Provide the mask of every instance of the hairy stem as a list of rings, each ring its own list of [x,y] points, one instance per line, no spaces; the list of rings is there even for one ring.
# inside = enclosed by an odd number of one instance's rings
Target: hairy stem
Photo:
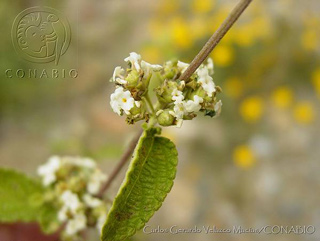
[[[128,148],[119,161],[106,182],[100,190],[99,195],[98,193],[97,197],[102,198],[104,193],[108,190],[112,183],[125,165],[132,155],[136,145],[137,145],[138,142],[143,131],[141,129],[130,143],[128,147]]]
[[[238,4],[236,6],[224,21],[218,29],[211,37],[205,45],[198,54],[193,60],[185,72],[181,75],[179,79],[182,80],[188,80],[191,76],[205,60],[229,30],[238,19],[244,11],[252,1],[253,0],[240,0]]]

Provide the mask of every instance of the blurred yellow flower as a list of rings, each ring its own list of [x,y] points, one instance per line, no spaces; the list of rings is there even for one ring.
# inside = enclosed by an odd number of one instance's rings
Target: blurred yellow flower
[[[265,15],[261,15],[254,20],[256,21],[252,21],[253,28],[256,36],[263,39],[264,38],[269,37],[272,33],[272,24],[268,15],[264,14]]]
[[[181,17],[175,17],[172,21],[172,27],[171,32],[173,41],[176,47],[179,48],[186,49],[191,47],[193,43],[191,38],[190,35],[191,29],[190,31],[188,23],[184,21]]]
[[[220,44],[215,49],[212,54],[212,58],[213,58],[215,65],[223,67],[228,66],[233,63],[234,57],[234,51],[232,47],[228,45]]]
[[[211,33],[208,29],[208,25],[203,23],[206,21],[205,19],[198,16],[198,17],[193,18],[190,24],[190,29],[192,29],[192,31],[190,31],[190,37],[191,35],[194,41],[195,41],[203,38],[208,35],[211,35]]]
[[[234,163],[239,167],[245,169],[247,169],[253,166],[255,163],[256,162],[254,154],[248,145],[240,145],[235,148],[233,154]]]
[[[193,0],[192,2],[192,6],[191,6],[194,13],[198,13],[201,14],[206,13],[212,10],[213,7],[215,3],[215,0]]]
[[[280,108],[285,108],[289,107],[292,103],[293,99],[293,93],[291,89],[285,86],[281,86],[283,87],[278,87],[277,89],[273,91],[271,98],[274,105]]]
[[[246,99],[241,103],[240,108],[240,113],[242,117],[245,121],[250,122],[250,123],[258,121],[261,117],[263,113],[264,108],[264,104],[262,98],[257,96],[253,96]]]
[[[145,60],[151,63],[159,63],[163,61],[162,56],[163,56],[158,46],[146,46],[142,48],[141,53],[141,54]]]
[[[238,45],[246,47],[251,45],[254,43],[256,35],[255,35],[258,30],[254,28],[252,24],[245,24],[235,29],[235,33],[234,40]]]
[[[227,79],[224,86],[224,92],[232,98],[237,98],[241,96],[243,92],[243,83],[239,78],[235,77],[230,77],[232,78]]]
[[[313,106],[311,102],[304,101],[297,104],[294,109],[294,117],[296,120],[298,122],[302,124],[309,124],[314,121],[315,115]]]
[[[314,86],[316,92],[317,92],[319,98],[320,96],[320,67],[316,69],[312,74],[312,82]]]
[[[266,17],[256,17],[254,20],[240,26],[234,29],[235,36],[234,37],[234,41],[239,45],[245,47],[247,47],[255,43],[256,41],[261,40],[265,38],[270,35],[271,31],[270,23]]]
[[[318,47],[319,43],[319,37],[317,33],[317,30],[313,29],[307,29],[302,35],[302,39],[301,39],[303,47],[308,50],[314,50]]]
[[[318,26],[320,20],[319,15],[314,15],[309,13],[311,12],[303,12],[302,18],[301,16],[303,22],[306,27],[310,27],[313,28]]]
[[[229,6],[219,6],[219,10],[210,16],[208,16],[208,18],[207,22],[211,24],[208,24],[208,27],[212,33],[213,34],[223,22],[229,14],[230,12],[230,8],[227,7]],[[229,31],[225,36],[222,41],[226,41],[226,38],[232,34],[232,31]]]
[[[240,46],[246,47],[252,45],[254,42],[254,36],[253,32],[250,31],[252,30],[245,30],[243,27],[236,32],[235,37],[234,39],[236,43]]]

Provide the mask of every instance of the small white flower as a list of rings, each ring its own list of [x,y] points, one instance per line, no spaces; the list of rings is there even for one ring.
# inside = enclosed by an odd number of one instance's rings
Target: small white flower
[[[130,56],[124,59],[126,62],[130,62],[133,69],[134,67],[138,72],[141,68],[140,65],[141,59],[141,55],[138,54],[134,52],[130,53]]]
[[[73,213],[75,214],[77,210],[81,207],[81,203],[77,195],[69,190],[65,190],[67,191],[64,191],[60,198],[60,199],[63,203],[65,207]]]
[[[185,72],[185,71],[189,66],[189,64],[179,61],[178,61],[177,65],[178,69],[182,72],[181,73]]]
[[[141,101],[135,101],[135,103],[136,107],[140,108],[141,104]]]
[[[66,226],[66,231],[65,231],[68,236],[72,236],[76,234],[80,231],[86,228],[86,221],[87,223],[86,216],[82,213],[78,213],[80,214],[76,214],[73,219],[69,220]]]
[[[181,89],[184,89],[186,84],[185,81],[181,81],[179,86],[180,86]]]
[[[156,112],[156,116],[158,116],[165,111],[161,109],[162,110],[160,110]]]
[[[172,68],[173,66],[173,62],[171,61],[167,61],[166,63],[165,61],[164,67],[167,68]]]
[[[197,95],[196,96],[195,94],[193,102],[192,100],[188,100],[185,105],[185,107],[188,112],[197,112],[201,109],[201,105],[199,104],[203,103],[203,98],[202,98]]]
[[[80,165],[84,167],[91,168],[91,169],[96,168],[96,162],[93,160],[89,158],[78,158],[79,162],[80,160]]]
[[[83,200],[86,205],[91,208],[95,208],[101,205],[102,203],[102,201],[96,198],[95,198],[88,194],[86,194],[83,196]]]
[[[171,96],[172,94],[172,100],[174,100],[176,102],[181,102],[184,98],[183,93],[176,88],[176,89],[173,90]]]
[[[148,75],[149,75],[151,71],[158,71],[162,70],[163,67],[160,65],[153,65],[145,61],[141,61],[141,67],[147,76]]]
[[[92,169],[96,168],[96,162],[93,160],[89,158],[71,157],[66,157],[62,159],[62,164],[68,164],[76,166],[89,168]]]
[[[183,123],[183,119],[180,119],[178,120],[177,121],[176,127],[178,128],[181,128]]]
[[[178,119],[176,120],[183,119],[183,117],[186,113],[187,115],[187,111],[185,107],[185,102],[183,101],[179,102],[176,102],[174,108],[174,116]]]
[[[169,111],[169,114],[175,117],[177,122],[176,127],[179,128],[182,126],[183,122],[183,117],[184,113],[186,112],[181,109],[183,108],[179,109],[179,106],[175,106],[173,111]],[[180,102],[180,104],[182,104],[185,102]]]
[[[130,110],[134,107],[134,102],[135,102],[132,96],[131,95],[130,91],[124,91],[123,87],[118,87],[112,95],[111,93],[111,99],[110,104],[114,112],[119,113],[117,114],[121,115],[121,110],[123,110],[127,115],[130,114]]]
[[[100,215],[97,221],[96,227],[99,231],[100,232],[101,232],[104,225],[106,221],[107,215],[106,213],[102,213],[104,214]]]
[[[87,190],[90,194],[95,195],[98,193],[101,187],[101,184],[106,181],[107,177],[106,175],[101,172],[101,171],[97,169],[92,175],[90,180],[89,181],[87,185]]]
[[[211,76],[209,75],[208,70],[209,69],[202,67],[204,68],[199,68],[197,71],[198,77],[199,75],[198,81],[201,85],[202,87],[206,92],[209,97],[212,97],[212,95],[216,90],[215,85]]]
[[[124,80],[124,71],[125,73],[124,69],[119,66],[115,68],[113,75],[112,81],[115,82],[119,83],[120,84],[127,84],[127,82],[128,81]]]
[[[55,156],[51,157],[50,157],[47,163],[39,167],[37,171],[39,176],[41,176],[43,180],[43,185],[46,186],[47,186],[51,184],[56,181],[56,174],[55,176],[56,171],[60,168],[61,164],[61,160],[59,157]]]
[[[68,210],[69,209],[65,206],[64,206],[59,210],[58,215],[58,220],[61,222],[65,222],[68,218],[68,214],[67,216]]]
[[[208,70],[210,75],[213,75],[214,73],[214,64],[212,58],[208,58],[207,61],[207,65],[206,66]]]
[[[218,117],[220,115],[222,107],[222,101],[220,100],[215,104],[214,109],[216,113],[215,117]]]

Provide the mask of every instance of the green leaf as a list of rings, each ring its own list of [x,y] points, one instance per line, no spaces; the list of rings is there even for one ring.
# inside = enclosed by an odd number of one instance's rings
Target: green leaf
[[[42,206],[40,211],[39,213],[38,220],[42,230],[44,233],[49,234],[53,233],[57,231],[61,225],[57,218],[57,215],[58,211],[56,207],[51,204],[47,203]]]
[[[122,241],[132,236],[145,225],[157,210],[161,207],[162,203],[167,195],[171,190],[176,173],[176,168],[178,160],[175,145],[167,138],[156,136],[158,129],[153,128],[145,131],[139,141],[124,181],[119,190],[102,231],[101,239],[104,241]]]
[[[43,189],[40,183],[34,180],[29,178],[23,174],[17,172],[12,170],[0,169],[0,222],[19,222],[17,221],[27,222],[36,221],[38,217],[40,208],[39,203],[37,205],[34,199],[35,196],[39,196],[43,193]]]

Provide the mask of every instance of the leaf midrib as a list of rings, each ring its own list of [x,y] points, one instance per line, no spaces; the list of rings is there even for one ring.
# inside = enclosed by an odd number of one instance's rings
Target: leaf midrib
[[[124,203],[126,204],[129,197],[136,184],[136,183],[140,178],[141,173],[145,163],[147,159],[148,159],[151,152],[152,148],[154,144],[155,137],[153,134],[152,139],[152,145],[151,143],[150,148],[147,155],[146,154],[146,158],[144,160],[142,166],[141,164],[142,168],[139,171],[138,177],[136,179],[132,185],[132,187],[129,192],[126,198],[125,197],[125,201]],[[145,134],[147,135],[147,133]],[[145,137],[147,138],[149,137]]]

